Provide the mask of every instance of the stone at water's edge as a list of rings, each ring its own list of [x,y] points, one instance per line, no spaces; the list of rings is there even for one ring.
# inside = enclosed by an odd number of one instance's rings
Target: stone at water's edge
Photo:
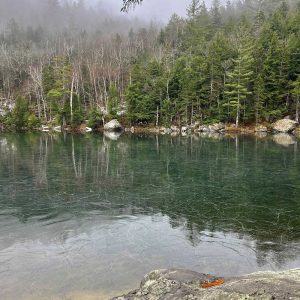
[[[104,130],[107,131],[120,131],[122,130],[122,126],[121,125],[118,121],[119,120],[114,119],[104,125]]]
[[[273,124],[273,129],[278,132],[287,133],[292,132],[297,126],[297,122],[289,119],[281,119],[283,120],[279,120]]]
[[[195,130],[195,131],[206,132],[222,132],[225,128],[225,124],[220,122],[221,123],[215,123],[211,125],[205,126],[207,125],[203,125],[199,127],[200,128]]]
[[[267,132],[268,130],[268,128],[266,126],[262,125],[258,125],[256,126],[254,131],[257,132]]]
[[[212,276],[191,271],[185,270],[170,269],[170,270],[163,269],[150,272],[144,278],[141,283],[140,288],[125,295],[118,297],[112,299],[115,300],[183,300],[196,300],[200,299],[207,300],[219,299],[226,300],[239,300],[243,299],[252,300],[256,299],[269,300],[300,299],[300,269],[296,269],[280,272],[259,272],[239,277],[226,279],[224,284],[208,288],[200,288],[201,283],[214,281],[218,278]]]

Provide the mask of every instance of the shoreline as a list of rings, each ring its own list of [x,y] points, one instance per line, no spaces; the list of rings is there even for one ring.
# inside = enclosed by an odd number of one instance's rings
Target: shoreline
[[[58,126],[54,127],[42,126],[41,128],[29,129],[24,128],[24,130],[16,131],[4,127],[0,125],[0,133],[14,133],[18,132],[27,133],[36,132],[55,133],[78,134],[87,134],[91,133],[95,134],[99,133],[106,134],[116,134],[119,136],[124,133],[136,134],[159,135],[169,135],[173,137],[180,136],[190,136],[194,135],[206,137],[228,136],[232,134],[237,135],[250,135],[262,137],[269,136],[275,136],[282,135],[289,136],[292,138],[300,138],[300,126],[295,126],[292,130],[278,131],[273,128],[274,124],[268,123],[243,125],[236,127],[232,124],[215,123],[211,125],[198,125],[198,128],[190,125],[186,126],[179,126],[173,125],[169,127],[145,125],[140,125],[128,127],[126,126],[122,126],[122,130],[112,130],[106,131],[104,126],[92,129],[83,124],[75,128],[67,127],[62,129]]]
[[[274,272],[268,271],[251,273],[246,275],[229,278],[222,278],[183,269],[162,269],[153,271],[144,276],[138,289],[132,291],[125,295],[115,297],[111,300],[155,300],[159,299],[164,300],[174,300],[187,299],[192,300],[211,299],[236,300],[244,299],[253,300],[258,299],[262,300],[283,299],[300,299],[300,269],[293,269],[284,271]]]

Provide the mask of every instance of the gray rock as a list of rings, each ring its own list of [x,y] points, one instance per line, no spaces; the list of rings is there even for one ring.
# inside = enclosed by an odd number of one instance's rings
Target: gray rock
[[[215,123],[211,125],[205,126],[207,125],[204,125],[200,126],[198,131],[203,132],[223,132],[225,129],[225,124],[220,122],[221,123]]]
[[[191,271],[174,269],[168,270],[164,269],[154,271],[145,276],[141,283],[140,288],[125,295],[117,297],[112,300],[137,300],[141,299],[146,300],[196,300],[200,299],[207,300],[219,299],[228,300],[237,300],[246,299],[250,300],[259,299],[263,300],[280,299],[300,299],[300,269],[295,269],[282,272],[259,272],[234,278],[225,279],[223,284],[208,288],[200,287],[204,283],[216,282],[219,278],[212,276]]]
[[[211,125],[208,126],[210,132],[220,132],[224,130],[225,128],[225,124],[220,122],[219,123],[215,123]]]
[[[289,119],[283,119],[279,120],[273,124],[273,129],[278,132],[287,133],[292,132],[297,126],[297,122]]]
[[[268,130],[269,129],[265,126],[260,124],[256,126],[254,131],[257,132],[267,132]]]
[[[122,130],[122,126],[121,125],[118,121],[119,120],[114,119],[104,125],[104,130],[107,131],[120,131]]]
[[[202,125],[199,127],[199,131],[202,132],[209,132],[210,131],[209,127],[205,125]]]
[[[183,126],[182,125],[181,130],[182,133],[186,133],[190,131],[191,131],[190,127],[188,126]]]
[[[180,132],[180,128],[178,126],[172,125],[171,128],[172,132],[180,133],[178,132]]]

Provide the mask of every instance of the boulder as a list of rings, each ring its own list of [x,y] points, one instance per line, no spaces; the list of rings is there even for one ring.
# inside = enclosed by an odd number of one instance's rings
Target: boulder
[[[180,128],[178,126],[172,125],[171,128],[172,132],[180,133],[178,132],[180,132]]]
[[[186,133],[189,129],[189,127],[187,126],[183,126],[182,125],[181,130],[182,133]]]
[[[118,121],[119,120],[114,119],[104,125],[104,130],[107,131],[120,131],[122,130],[122,126],[121,125]]]
[[[254,130],[256,132],[267,132],[268,130],[269,129],[265,126],[260,124],[258,126],[257,124]]]
[[[160,131],[161,134],[169,134],[173,131],[169,128],[163,127],[161,127],[159,131]]]
[[[220,122],[219,123],[215,123],[207,126],[208,125],[201,125],[198,130],[195,131],[206,132],[221,132],[225,130],[225,124]]]
[[[238,277],[225,279],[196,272],[185,270],[172,269],[168,270],[164,269],[151,272],[144,277],[138,289],[119,297],[113,298],[113,300],[193,300],[199,300],[204,299],[211,300],[215,299],[230,300],[235,300],[246,299],[250,300],[295,299],[300,299],[300,269],[296,269],[280,272],[259,272]]]
[[[199,128],[199,132],[209,132],[210,131],[209,127],[205,125],[201,125]]]
[[[289,119],[282,119],[280,120],[279,120],[273,124],[273,129],[278,132],[284,133],[288,133],[293,131],[297,126],[297,122]]]
[[[215,123],[211,125],[208,126],[210,132],[220,132],[224,130],[225,128],[225,124],[220,122],[219,123]]]

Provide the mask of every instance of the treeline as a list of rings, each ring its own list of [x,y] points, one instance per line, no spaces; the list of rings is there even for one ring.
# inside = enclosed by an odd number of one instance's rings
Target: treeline
[[[112,115],[115,106],[122,107],[125,102],[124,96],[129,76],[129,67],[132,60],[146,53],[155,53],[154,47],[158,31],[155,25],[150,25],[146,28],[141,27],[142,23],[138,20],[132,20],[108,14],[106,10],[95,8],[85,8],[83,1],[75,2],[71,5],[66,2],[47,0],[43,2],[49,14],[48,18],[53,18],[53,22],[46,20],[36,25],[21,20],[11,19],[4,25],[0,37],[0,119],[6,126],[18,129],[25,127],[35,127],[42,123],[63,124],[77,126],[87,119],[91,119],[91,125],[95,125],[111,111]],[[81,27],[83,20],[78,17],[84,18],[88,23]],[[57,23],[57,28],[53,27],[53,23]],[[96,24],[94,27],[87,24]],[[5,110],[10,111],[8,115]]]
[[[154,125],[189,124],[196,122],[209,123],[219,121],[239,123],[271,121],[289,115],[299,121],[300,73],[300,4],[294,3],[254,0],[233,3],[227,2],[225,7],[215,0],[210,9],[198,0],[193,0],[187,9],[187,18],[182,18],[174,14],[168,24],[161,29],[151,23],[146,29],[137,24],[130,30],[131,24],[125,20],[121,29],[113,32],[103,29],[117,23],[116,19],[106,20],[94,27],[81,26],[76,17],[86,13],[92,20],[96,11],[86,8],[82,1],[76,2],[72,7],[48,0],[49,9],[57,11],[56,16],[61,16],[68,6],[69,24],[55,28],[41,24],[27,26],[15,19],[9,20],[0,35],[0,111],[1,122],[12,128],[35,127],[42,123],[48,123],[77,126],[88,120],[88,125],[94,127],[111,118],[122,118],[124,122],[135,124],[145,123]]]
[[[133,122],[142,121],[151,122],[189,124],[197,120],[206,123],[220,121],[240,123],[266,121],[270,122],[287,115],[299,120],[300,70],[300,4],[269,1],[249,1],[234,3],[227,2],[226,6],[220,6],[219,1],[214,1],[210,10],[198,0],[193,0],[187,11],[187,19],[182,19],[174,15],[167,26],[161,30],[157,40],[161,55],[141,60],[132,66],[132,80],[127,90],[128,116]]]

